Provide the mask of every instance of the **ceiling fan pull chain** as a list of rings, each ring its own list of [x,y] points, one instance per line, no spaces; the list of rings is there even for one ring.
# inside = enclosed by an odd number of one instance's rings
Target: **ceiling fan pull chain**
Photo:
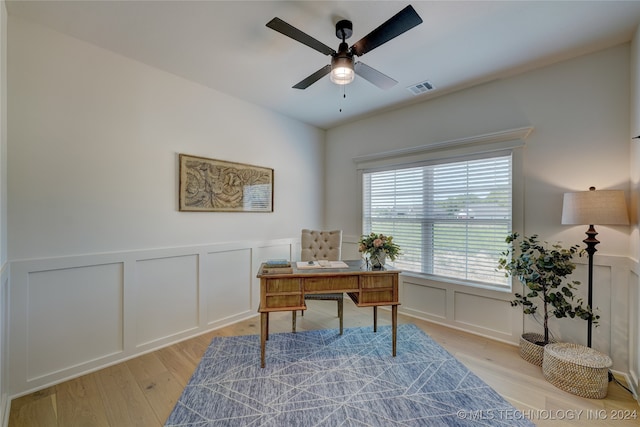
[[[343,96],[341,97],[344,99],[346,99],[346,85],[342,85]],[[342,112],[342,107],[340,107],[339,110],[339,112]]]

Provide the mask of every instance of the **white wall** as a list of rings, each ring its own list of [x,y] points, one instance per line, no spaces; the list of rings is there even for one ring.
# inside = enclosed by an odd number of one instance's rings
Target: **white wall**
[[[10,260],[19,259],[180,246],[206,243],[299,235],[300,228],[320,226],[322,219],[322,188],[324,131],[293,120],[31,23],[10,17],[8,58],[9,88],[9,158],[8,243]],[[178,211],[178,152],[269,167],[275,170],[275,213],[187,213]]]
[[[358,204],[351,201],[359,192],[353,158],[375,153],[424,145],[529,126],[535,128],[527,140],[525,155],[526,181],[526,214],[525,231],[563,240],[583,240],[585,232],[580,227],[568,228],[560,224],[562,192],[586,190],[591,186],[628,190],[628,161],[629,45],[623,45],[596,54],[582,57],[507,79],[494,82],[329,130],[327,134],[327,191],[330,207],[326,221],[331,226],[342,225],[347,233],[357,234],[361,231]],[[602,230],[600,251],[608,254],[627,255],[627,229],[618,230]]]
[[[527,234],[539,234],[544,240],[582,243],[587,226],[561,226],[560,221],[563,192],[586,190],[592,185],[602,189],[621,189],[629,192],[629,45],[625,44],[590,55],[577,58],[510,78],[497,81],[332,129],[327,132],[326,186],[328,205],[326,223],[332,227],[342,227],[346,234],[358,235],[361,231],[360,206],[360,191],[354,158],[394,150],[399,150],[525,127],[533,127],[533,132],[525,139],[523,185],[516,197],[524,200],[524,223],[515,225]],[[403,312],[514,343],[523,329],[536,331],[540,328],[508,305],[511,295],[413,277],[404,279]],[[595,259],[596,292],[594,297],[602,317],[601,326],[594,331],[594,347],[613,356],[615,369],[628,373],[629,308],[626,303],[629,286],[629,227],[598,227],[600,244]],[[564,319],[554,323],[553,330],[559,338],[586,344],[586,322]],[[586,283],[587,277],[584,257],[573,278]]]
[[[8,257],[11,273],[7,292],[9,299],[8,358],[4,373],[8,396],[17,396],[256,314],[260,290],[255,276],[260,260],[296,256],[300,229],[321,227],[323,218],[324,131],[309,126],[26,21],[8,17],[8,194],[2,209],[8,209]],[[274,213],[195,213],[178,211],[178,152],[274,168]]]

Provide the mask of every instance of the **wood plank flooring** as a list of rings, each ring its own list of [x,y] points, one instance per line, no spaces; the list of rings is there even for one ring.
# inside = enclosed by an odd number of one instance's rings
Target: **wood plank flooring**
[[[259,317],[250,319],[63,383],[14,400],[11,405],[9,427],[89,427],[162,426],[167,418],[213,337],[255,334],[259,334]],[[558,389],[545,380],[539,367],[530,364],[519,357],[517,347],[408,317],[399,315],[399,323],[415,323],[516,407],[524,412],[539,426],[571,426],[586,425],[623,427],[640,425],[640,407],[632,395],[614,382],[609,383],[608,397],[604,399],[584,399]],[[304,316],[298,316],[297,327],[299,331],[338,327],[336,304],[326,301],[309,301],[309,307]],[[359,309],[345,298],[344,318],[345,328],[372,325],[372,309]],[[289,332],[291,327],[291,313],[273,313],[270,318],[271,333]],[[390,311],[379,310],[379,325],[390,324]]]

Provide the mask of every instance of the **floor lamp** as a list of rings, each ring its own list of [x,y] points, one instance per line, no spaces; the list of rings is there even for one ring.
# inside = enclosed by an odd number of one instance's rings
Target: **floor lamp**
[[[562,224],[571,225],[590,225],[586,233],[587,237],[583,242],[587,245],[586,251],[588,255],[588,306],[593,309],[592,297],[593,281],[593,256],[597,250],[595,246],[600,243],[596,238],[595,224],[602,225],[629,225],[628,214],[623,190],[600,190],[596,191],[595,187],[590,187],[589,191],[565,193],[563,200]],[[592,320],[591,316],[588,320],[587,347],[591,347],[592,341]]]

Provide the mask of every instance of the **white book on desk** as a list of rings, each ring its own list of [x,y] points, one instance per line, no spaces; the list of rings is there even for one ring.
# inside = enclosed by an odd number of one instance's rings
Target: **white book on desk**
[[[298,261],[296,264],[297,268],[301,270],[304,269],[333,269],[348,268],[348,266],[345,262],[341,261],[332,261],[321,260],[317,261],[307,262],[302,261]]]

